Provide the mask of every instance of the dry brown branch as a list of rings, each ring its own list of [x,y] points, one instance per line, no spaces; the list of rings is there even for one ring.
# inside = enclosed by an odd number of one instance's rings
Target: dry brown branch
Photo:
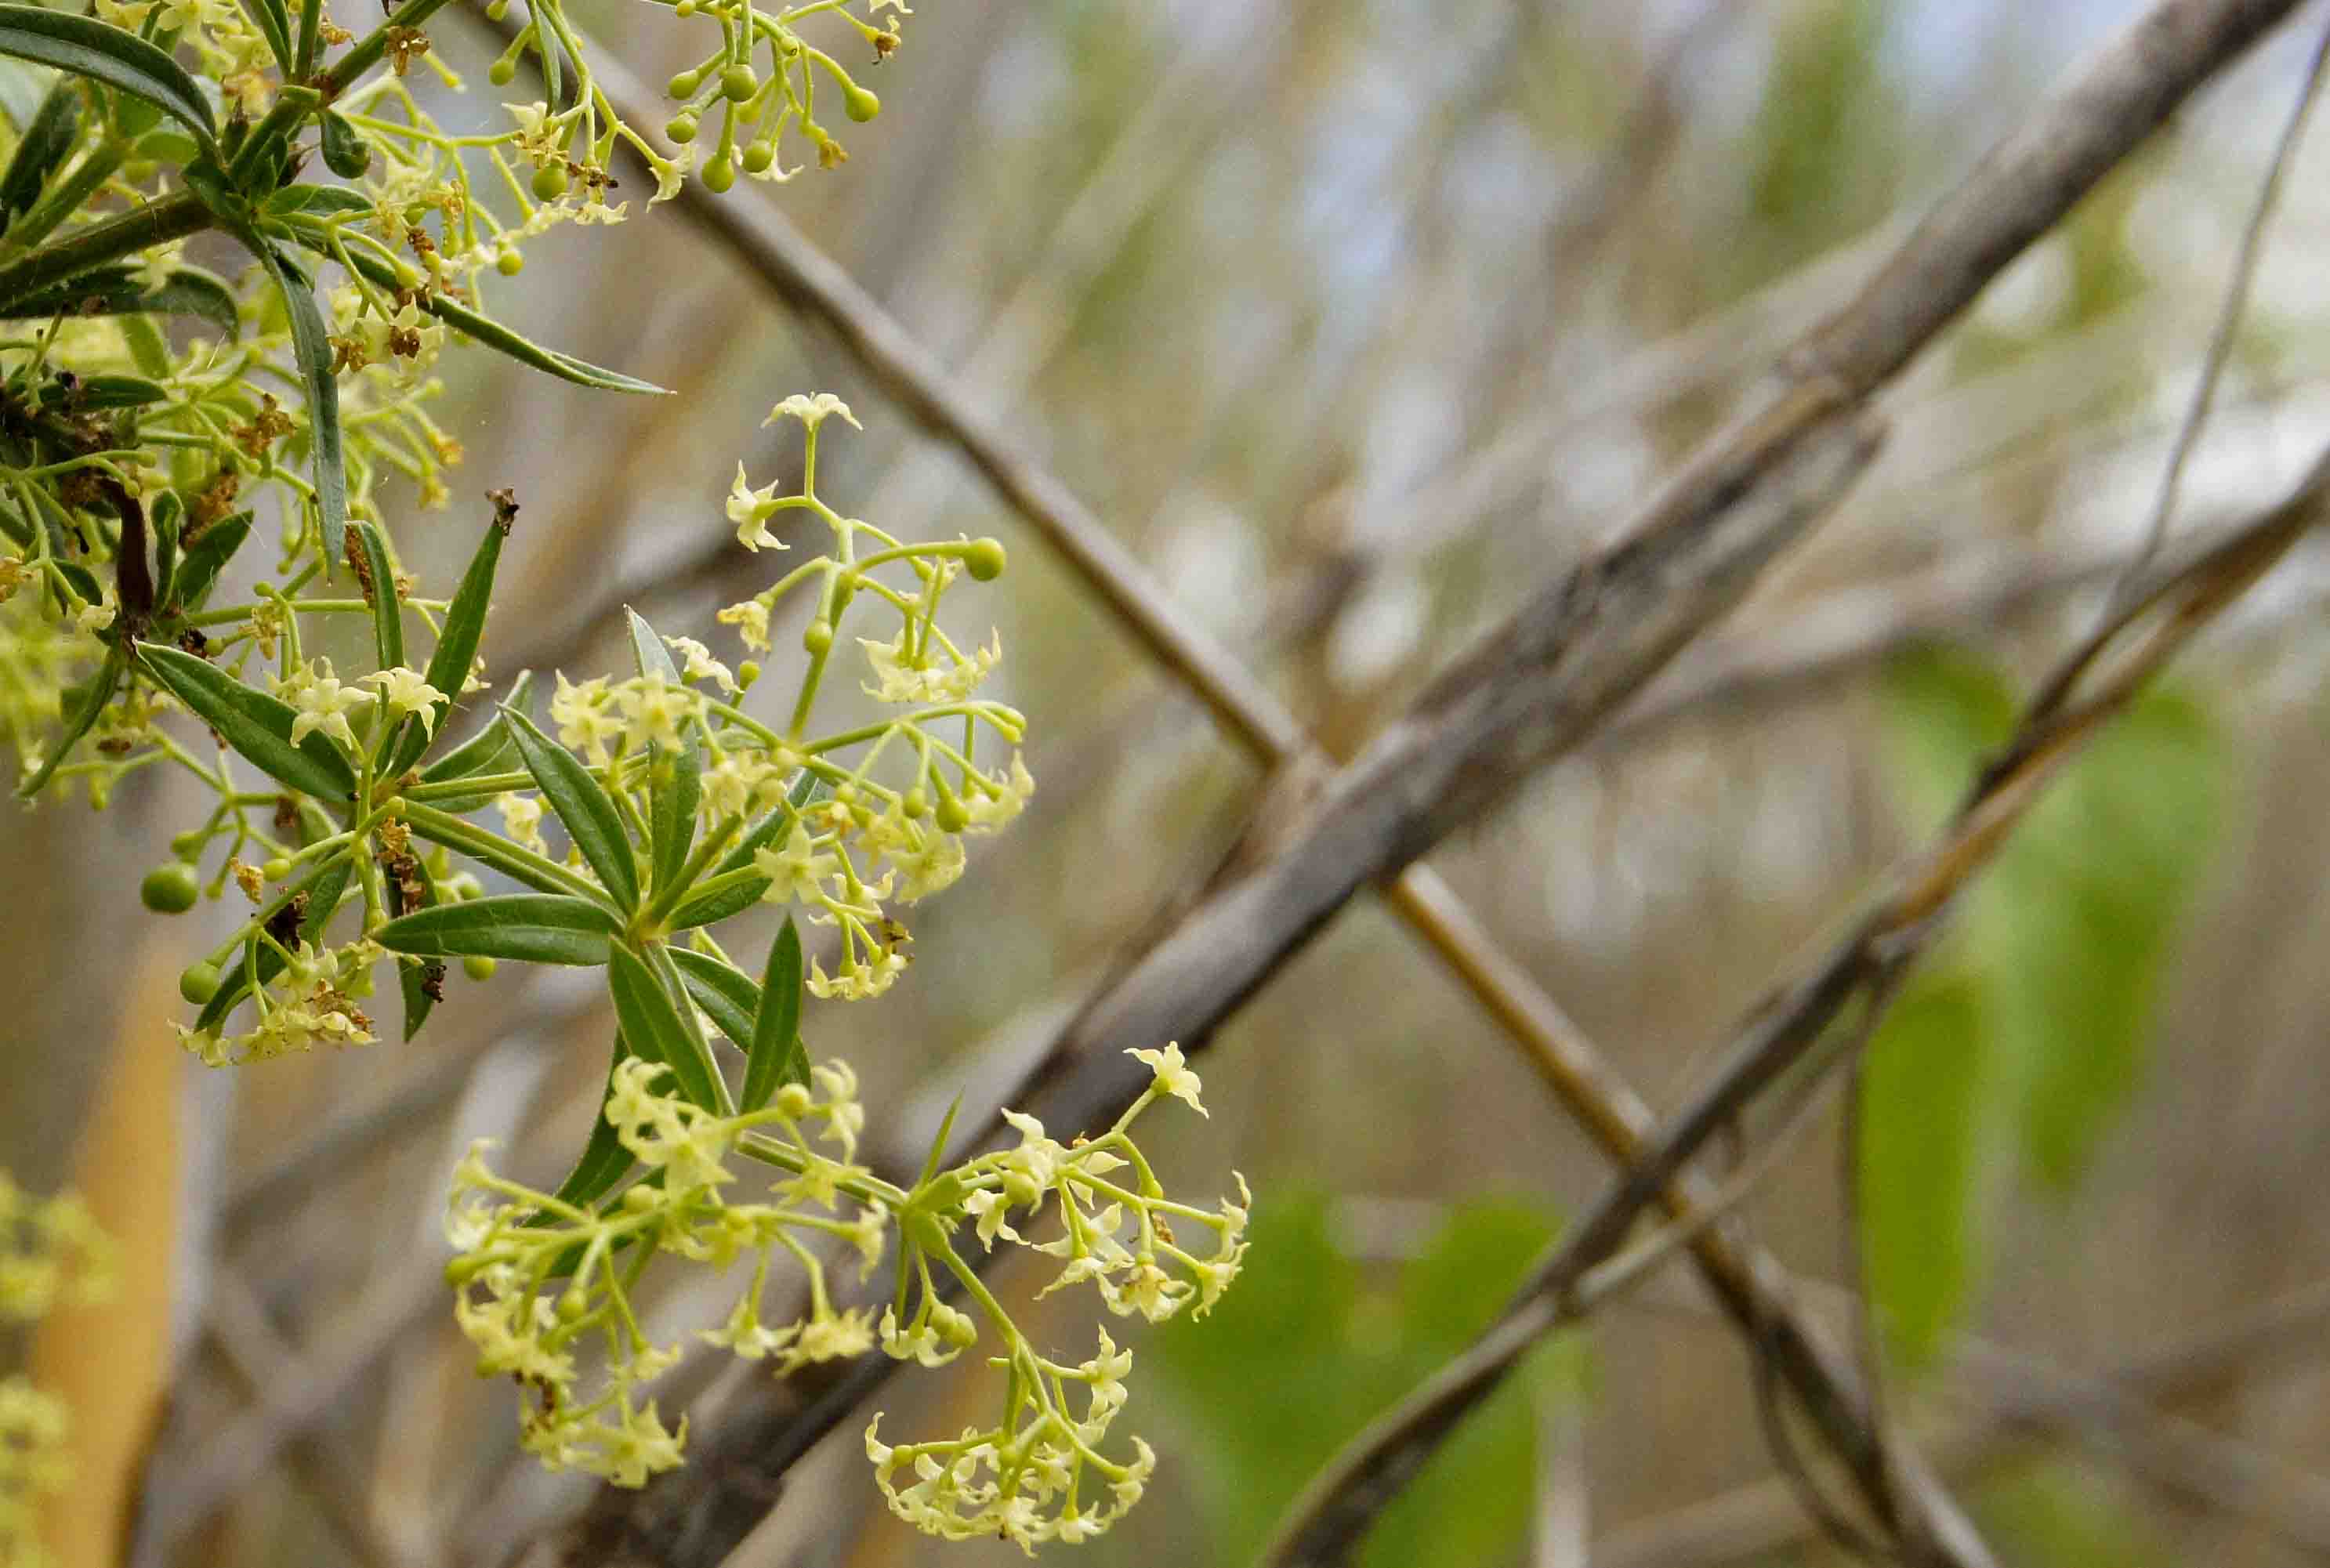
[[[2099,1383],[2146,1411],[2201,1399],[2244,1378],[2255,1378],[2281,1359],[2319,1351],[2322,1323],[2330,1310],[2330,1283],[2320,1282],[2241,1309],[2137,1355],[2116,1358],[2116,1370],[2099,1374],[2068,1374],[2050,1363],[2049,1371],[2087,1384]],[[1776,1479],[1757,1482],[1607,1531],[1596,1540],[1593,1560],[1598,1568],[1712,1568],[1759,1559],[1804,1541],[1808,1525],[1791,1488]],[[2060,1388],[2042,1383],[1985,1390],[1978,1416],[1946,1426],[1926,1445],[1937,1469],[1955,1482],[1979,1478],[2041,1451],[2041,1444],[2080,1438],[2085,1406],[2059,1397]],[[1695,1299],[1679,1293],[1653,1303],[1662,1309],[1671,1305],[1703,1319],[1708,1309]]]
[[[1710,1140],[1810,1052],[1849,1006],[1890,983],[1920,953],[1959,891],[1984,866],[2063,766],[2204,625],[2250,586],[2330,509],[2330,453],[2325,453],[2291,496],[2230,537],[2147,576],[2092,643],[2080,644],[2065,661],[2072,675],[2042,683],[2041,694],[2061,693],[2051,706],[2035,702],[2003,754],[1985,770],[1937,840],[1897,870],[1868,913],[1809,973],[1749,1015],[1705,1086],[1672,1118],[1642,1158],[1610,1187],[1535,1270],[1512,1307],[1467,1350],[1354,1442],[1297,1503],[1267,1562],[1286,1565],[1337,1563],[1402,1484],[1530,1347],[1577,1316],[1579,1286],[1620,1247],[1643,1210]]]

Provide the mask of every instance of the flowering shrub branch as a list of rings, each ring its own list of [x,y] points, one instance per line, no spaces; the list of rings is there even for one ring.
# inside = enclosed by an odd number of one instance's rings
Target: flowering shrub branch
[[[781,1372],[872,1346],[935,1367],[992,1332],[1009,1384],[997,1427],[949,1443],[868,1447],[894,1508],[933,1532],[1081,1540],[1131,1506],[1153,1458],[1103,1451],[1131,1357],[1103,1333],[1095,1358],[1071,1365],[1037,1355],[954,1246],[965,1223],[986,1247],[1056,1212],[1062,1285],[1089,1280],[1117,1314],[1206,1310],[1239,1268],[1246,1195],[1216,1212],[1168,1200],[1123,1122],[1069,1148],[1022,1118],[1023,1145],[897,1188],[854,1162],[863,1115],[846,1064],[810,1066],[799,1028],[803,998],[873,999],[896,983],[911,959],[904,913],[962,876],[970,839],[1006,828],[1032,795],[1020,713],[980,694],[1003,650],[941,625],[951,590],[1005,570],[996,540],[908,541],[835,507],[818,488],[819,441],[857,418],[830,394],[789,396],[769,414],[803,441],[798,488],[737,470],[721,523],[747,552],[785,552],[780,520],[822,530],[827,547],[718,615],[744,657],[630,620],[630,671],[552,679],[542,725],[530,672],[496,685],[480,657],[499,562],[520,507],[504,489],[459,581],[425,588],[402,564],[387,511],[392,494],[442,507],[462,450],[431,417],[441,355],[463,343],[602,391],[658,392],[511,332],[490,306],[551,229],[618,223],[631,208],[610,166],[620,143],[647,159],[661,203],[687,180],[789,179],[788,141],[829,169],[846,157],[819,104],[866,121],[880,105],[830,51],[848,44],[876,64],[899,47],[903,5],[676,0],[674,14],[716,24],[716,48],[671,80],[673,159],[614,114],[558,0],[532,0],[493,84],[535,56],[546,91],[487,132],[449,130],[409,85],[416,69],[458,87],[424,30],[445,0],[407,0],[361,36],[286,0],[98,0],[93,16],[0,2],[0,64],[38,109],[14,124],[0,183],[0,739],[14,755],[22,799],[107,801],[127,776],[155,767],[194,779],[205,804],[140,888],[157,912],[241,899],[245,916],[182,976],[185,1049],[213,1068],[377,1041],[385,978],[411,1040],[444,1001],[452,962],[480,981],[507,960],[602,968],[618,1028],[601,1112],[570,1176],[550,1192],[507,1181],[473,1151],[453,1182],[456,1312],[487,1373],[519,1383],[522,1443],[544,1460],[633,1486],[682,1461],[686,1421],[666,1423],[649,1388],[679,1352],[650,1341],[635,1302],[642,1272],[662,1254],[719,1269],[751,1253],[753,1282],[727,1321],[700,1337]],[[836,1306],[829,1251],[875,1267],[895,1237],[897,1290],[886,1309]],[[747,973],[714,931],[759,902],[783,912],[765,962]],[[781,608],[803,623],[782,702],[759,700]],[[779,1326],[762,1317],[774,1267],[806,1277],[808,1313]],[[819,724],[837,679],[883,704],[876,723]],[[1174,1049],[1151,1053],[1160,1092],[1197,1104],[1197,1082]],[[250,260],[232,278],[188,260],[202,235],[229,237]],[[13,1385],[0,1399],[0,1431],[50,1431]],[[326,627],[369,629],[369,667]],[[779,1173],[748,1197],[740,1161]],[[810,952],[794,917],[831,934]],[[457,741],[457,710],[485,721]]]

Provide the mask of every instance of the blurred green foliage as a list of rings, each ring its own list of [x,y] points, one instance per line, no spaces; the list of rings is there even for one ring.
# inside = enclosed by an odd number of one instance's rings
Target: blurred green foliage
[[[2040,1465],[1986,1490],[1976,1508],[1992,1544],[2007,1560],[2051,1568],[2142,1568],[2171,1560],[2119,1486],[2103,1481],[2070,1461]]]
[[[2130,1098],[2141,1071],[2150,1017],[2177,924],[2207,860],[2226,793],[2227,751],[2198,699],[2165,687],[2144,695],[2070,764],[1965,899],[1944,950],[1915,977],[1871,1044],[1863,1105],[1863,1229],[1870,1278],[1895,1354],[1913,1367],[1927,1362],[1975,1295],[1992,1213],[2018,1169],[2057,1195],[2072,1189]],[[1996,667],[1959,651],[1932,648],[1898,662],[1885,684],[1890,770],[1913,833],[1929,832],[1951,809],[1983,760],[2006,741],[2018,703]]]
[[[1194,1439],[1185,1450],[1207,1455],[1191,1478],[1214,1562],[1251,1561],[1306,1479],[1366,1423],[1460,1350],[1492,1318],[1555,1231],[1546,1210],[1515,1202],[1477,1201],[1454,1209],[1415,1256],[1397,1265],[1356,1262],[1338,1243],[1326,1193],[1274,1190],[1255,1210],[1251,1261],[1218,1309],[1202,1325],[1167,1324],[1141,1352],[1160,1392]],[[1359,1561],[1381,1568],[1465,1568],[1510,1557],[1522,1540],[1531,1513],[1536,1463],[1533,1431],[1546,1401],[1573,1396],[1581,1374],[1580,1350],[1566,1341],[1540,1352],[1463,1427],[1370,1534]]]

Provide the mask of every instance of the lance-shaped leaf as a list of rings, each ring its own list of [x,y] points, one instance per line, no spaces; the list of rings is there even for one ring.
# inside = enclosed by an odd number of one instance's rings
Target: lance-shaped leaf
[[[659,675],[670,685],[681,685],[681,675],[662,639],[637,612],[627,605],[625,610],[627,627],[637,671],[640,676]]]
[[[17,785],[18,798],[28,801],[35,798],[80,741],[94,724],[118,686],[126,665],[124,655],[117,648],[109,650],[99,671],[87,686],[39,770]]]
[[[233,751],[290,789],[325,798],[345,801],[354,794],[356,780],[347,760],[324,735],[310,733],[295,746],[290,738],[298,713],[291,706],[176,648],[142,641],[136,646],[139,660],[162,685],[217,732]]]
[[[396,965],[403,1006],[404,1041],[411,1042],[424,1025],[440,993],[446,971],[440,959],[425,959],[420,963]],[[434,906],[429,879],[424,875],[414,878],[415,897],[408,898],[403,880],[392,873],[384,878],[384,895],[391,916],[396,918]]]
[[[431,805],[406,798],[401,808],[405,821],[413,832],[428,841],[457,852],[544,893],[581,899],[604,910],[610,921],[620,923],[617,913],[602,891],[580,875],[520,848],[503,836]]]
[[[701,797],[701,766],[696,747],[695,721],[681,728],[681,742],[677,748],[659,749],[649,772],[649,824],[651,884],[659,898],[675,884],[684,869],[694,838],[696,809]],[[671,686],[682,685],[680,674],[663,642],[642,618],[626,605],[625,613],[637,671],[641,677],[657,676]]]
[[[467,684],[479,643],[507,529],[498,519],[488,527],[448,607],[442,630],[425,673],[426,683],[445,694],[445,701],[436,705],[433,731],[441,733],[453,704]],[[401,776],[425,751],[430,741],[416,715],[409,717],[384,770],[390,777]],[[522,705],[514,690],[511,706]]]
[[[744,974],[715,957],[684,948],[671,947],[667,951],[690,997],[711,1020],[715,1028],[743,1051],[752,1039],[753,1021],[760,1005],[760,987]]]
[[[588,1206],[611,1189],[631,1167],[634,1160],[605,1115],[606,1098],[612,1089],[614,1070],[633,1054],[619,1029],[615,1038],[607,1084],[583,1151],[554,1195],[558,1202],[578,1207]]]
[[[77,142],[83,105],[82,91],[73,79],[61,76],[51,84],[30,124],[26,127],[4,175],[0,175],[0,225],[32,208],[51,177]]]
[[[741,1102],[747,1110],[760,1109],[784,1082],[808,1083],[809,1074],[806,1050],[799,1035],[804,972],[801,948],[794,923],[789,914],[772,947],[751,1039]]]
[[[404,651],[398,596],[394,577],[384,539],[374,524],[359,521],[352,525],[351,534],[361,553],[365,566],[359,584],[371,608],[378,668],[386,669],[404,666]]]
[[[829,793],[823,779],[804,770],[788,791],[786,805],[770,813],[719,863],[706,883],[753,865],[755,853],[788,833],[800,812]],[[739,912],[759,900],[768,884],[767,878],[749,879],[727,888],[689,898],[668,918],[668,929],[678,930],[711,924]]]
[[[596,389],[649,395],[670,395],[668,390],[582,361],[535,343],[479,312],[439,293],[428,293],[416,299],[419,307],[450,327],[516,362],[575,384]],[[366,251],[352,250],[348,256],[360,274],[380,288],[393,289],[401,288],[393,270]],[[327,228],[307,221],[303,217],[291,220],[291,231],[300,242],[335,260]]]
[[[389,950],[422,958],[479,957],[589,967],[608,962],[611,938],[620,930],[614,917],[596,902],[567,895],[526,893],[497,895],[425,908],[385,923],[374,935]]]
[[[524,714],[506,706],[501,713],[525,767],[565,827],[574,844],[617,905],[627,912],[637,909],[639,893],[634,852],[616,806],[601,785],[578,760],[546,736]]]
[[[288,311],[297,366],[307,402],[310,430],[311,471],[321,525],[323,553],[327,564],[341,560],[348,515],[343,440],[334,367],[336,354],[328,340],[328,329],[315,299],[312,285],[297,276],[289,262],[274,245],[254,231],[245,230],[240,238],[264,264],[284,298]]]
[[[156,106],[188,128],[205,152],[216,155],[216,132],[211,108],[192,76],[166,51],[131,33],[94,18],[20,4],[0,4],[0,54],[33,61],[104,83]]]
[[[668,1067],[686,1099],[704,1109],[724,1115],[729,1110],[726,1089],[701,1037],[679,1012],[683,1003],[668,992],[646,960],[619,944],[609,950],[608,984],[624,1040],[641,1056]]]
[[[218,277],[202,269],[184,266],[174,268],[158,287],[148,287],[130,266],[115,264],[90,269],[52,286],[9,300],[0,307],[0,319],[45,319],[54,316],[166,314],[194,316],[232,340],[239,335],[241,320],[232,294]]]
[[[244,510],[213,523],[185,544],[173,581],[172,598],[175,608],[189,613],[200,609],[221,571],[243,544],[250,533],[253,514]]]

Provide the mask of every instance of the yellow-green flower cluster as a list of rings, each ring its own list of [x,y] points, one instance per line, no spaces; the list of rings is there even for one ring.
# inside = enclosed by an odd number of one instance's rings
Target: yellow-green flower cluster
[[[79,1196],[68,1193],[36,1200],[0,1170],[0,1323],[33,1321],[57,1306],[106,1300],[113,1289],[114,1246]],[[0,1568],[51,1568],[51,1560],[35,1535],[42,1499],[60,1493],[71,1479],[68,1411],[62,1403],[19,1374],[0,1378]]]
[[[478,1145],[456,1171],[445,1231],[459,1254],[450,1266],[460,1327],[478,1350],[480,1374],[510,1376],[521,1385],[523,1445],[554,1469],[578,1468],[630,1487],[680,1462],[686,1423],[668,1429],[642,1389],[679,1360],[680,1346],[656,1346],[642,1325],[631,1294],[644,1269],[659,1252],[723,1268],[747,1252],[758,1255],[753,1283],[727,1321],[700,1337],[750,1360],[773,1358],[777,1371],[861,1351],[874,1343],[865,1313],[833,1309],[819,1260],[801,1238],[845,1241],[867,1270],[880,1256],[888,1215],[873,1199],[880,1185],[853,1158],[863,1116],[853,1074],[839,1063],[816,1068],[810,1086],[787,1085],[764,1111],[717,1118],[657,1087],[666,1070],[635,1057],[615,1069],[604,1116],[646,1175],[595,1209],[582,1209],[493,1174]],[[781,1247],[804,1265],[812,1285],[811,1308],[801,1319],[771,1329],[759,1318],[772,1250]],[[740,1155],[781,1170],[760,1201],[731,1201]],[[595,1357],[596,1372],[586,1379],[585,1355]]]
[[[865,1440],[880,1489],[901,1518],[951,1539],[998,1535],[1024,1545],[1089,1539],[1139,1500],[1156,1459],[1137,1436],[1121,1459],[1102,1451],[1111,1423],[1125,1403],[1132,1355],[1100,1330],[1095,1355],[1063,1363],[1038,1353],[951,1239],[968,1224],[989,1248],[1043,1218],[1056,1195],[1059,1236],[1029,1245],[1069,1261],[1051,1289],[1090,1280],[1112,1311],[1156,1318],[1209,1308],[1240,1270],[1250,1195],[1211,1211],[1168,1198],[1130,1130],[1157,1099],[1173,1097],[1201,1111],[1198,1082],[1177,1047],[1133,1053],[1152,1068],[1151,1088],[1103,1137],[1063,1146],[1029,1116],[1007,1113],[1021,1141],[898,1188],[854,1161],[862,1117],[853,1075],[838,1062],[815,1068],[810,1084],[787,1084],[763,1110],[717,1116],[668,1092],[666,1069],[634,1058],[614,1070],[603,1114],[644,1174],[622,1191],[585,1208],[495,1175],[478,1146],[457,1171],[447,1223],[460,1326],[478,1350],[480,1372],[511,1377],[520,1387],[523,1442],[554,1468],[578,1467],[630,1487],[682,1461],[687,1422],[668,1425],[645,1387],[679,1360],[680,1344],[658,1346],[640,1321],[633,1294],[651,1259],[666,1252],[720,1269],[753,1254],[753,1280],[724,1320],[696,1337],[778,1372],[881,1347],[892,1358],[940,1367],[994,1332],[1007,1382],[998,1424],[952,1439],[888,1445],[870,1425]],[[828,1281],[828,1254],[857,1259],[863,1280],[897,1230],[896,1285],[876,1321],[869,1306],[837,1304]],[[765,1318],[772,1266],[781,1252],[799,1264],[807,1284],[805,1309],[774,1325]],[[778,1173],[761,1194],[744,1202],[738,1166],[748,1160]]]
[[[341,1047],[374,1044],[373,1021],[360,1005],[373,994],[372,970],[384,955],[377,945],[365,939],[322,950],[305,940],[288,948],[270,935],[261,939],[283,961],[281,969],[270,982],[251,987],[257,1011],[251,1028],[240,1033],[173,1024],[182,1047],[207,1066],[217,1067],[262,1061],[308,1052],[320,1045]]]

